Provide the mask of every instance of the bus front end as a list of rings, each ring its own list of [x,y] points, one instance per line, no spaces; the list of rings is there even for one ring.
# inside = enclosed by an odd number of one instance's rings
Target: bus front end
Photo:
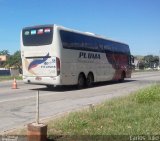
[[[23,80],[25,83],[34,84],[38,84],[50,86],[51,85],[60,85],[60,59],[56,49],[56,44],[54,44],[54,40],[56,40],[56,36],[54,36],[54,26],[52,25],[45,25],[47,26],[42,26],[28,27],[23,29],[21,33],[21,54],[23,70]]]

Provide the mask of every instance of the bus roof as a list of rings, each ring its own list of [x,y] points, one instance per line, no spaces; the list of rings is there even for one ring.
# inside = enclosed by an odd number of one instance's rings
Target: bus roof
[[[53,24],[46,24],[44,25],[38,25],[25,27],[21,30],[24,30],[34,28],[40,28],[38,27],[44,28],[42,27],[47,27],[51,26],[51,27],[55,25]]]
[[[59,29],[60,29],[72,32],[81,34],[94,37],[102,39],[111,41],[117,43],[123,44],[129,46],[127,44],[122,42],[118,41],[108,38],[107,38],[104,36],[100,35],[90,32],[84,32],[77,30],[71,29],[60,25],[52,24],[46,24],[44,25],[40,25],[32,26],[24,27],[23,30],[34,28],[38,28],[39,27],[43,28],[44,27],[48,27],[50,26],[53,27],[51,26],[56,27]]]

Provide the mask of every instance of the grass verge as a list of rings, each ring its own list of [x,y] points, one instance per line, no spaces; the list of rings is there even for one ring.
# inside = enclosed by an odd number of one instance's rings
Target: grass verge
[[[0,76],[0,81],[2,81],[13,80],[15,78],[17,80],[22,80],[22,76]]]
[[[50,121],[48,124],[48,136],[53,138],[52,134],[53,135],[109,135],[160,135],[160,112],[159,108],[160,102],[160,85],[155,85],[141,90],[136,92],[136,93],[124,98],[119,98],[104,102],[104,103],[93,108],[89,110],[84,110],[80,112],[75,112],[70,114],[66,117],[64,117],[55,121]]]

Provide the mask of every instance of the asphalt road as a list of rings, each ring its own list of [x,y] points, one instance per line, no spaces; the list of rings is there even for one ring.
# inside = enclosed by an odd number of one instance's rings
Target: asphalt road
[[[61,87],[50,89],[48,89],[44,86],[23,84],[23,81],[17,81],[18,85],[18,89],[11,89],[12,81],[4,82],[0,82],[0,133],[4,133],[5,131],[19,127],[31,122],[35,121],[36,94],[39,89],[40,93],[40,119],[43,120],[51,117],[55,117],[64,113],[87,107],[91,104],[97,104],[105,100],[120,96],[125,96],[139,89],[155,83],[160,83],[160,71],[156,72],[134,73],[131,79],[127,79],[122,83],[111,82],[99,83],[96,84],[95,87],[81,90],[77,90],[76,87],[71,86],[69,87]]]

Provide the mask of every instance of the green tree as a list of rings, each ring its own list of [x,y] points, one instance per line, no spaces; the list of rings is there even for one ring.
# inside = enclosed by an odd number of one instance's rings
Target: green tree
[[[143,60],[142,59],[139,63],[139,69],[144,69],[145,68],[145,64]]]
[[[6,67],[11,67],[19,69],[21,71],[22,62],[21,61],[21,55],[20,51],[16,51],[13,55],[10,55],[6,63]]]
[[[157,68],[159,64],[160,59],[159,61],[159,56],[154,56],[154,63]]]
[[[1,52],[0,50],[0,55],[4,55],[9,56],[10,55],[8,50],[2,50]]]
[[[144,56],[145,68],[151,67],[149,68],[152,68],[157,67],[159,62],[159,57],[158,56],[148,55],[146,56]]]

